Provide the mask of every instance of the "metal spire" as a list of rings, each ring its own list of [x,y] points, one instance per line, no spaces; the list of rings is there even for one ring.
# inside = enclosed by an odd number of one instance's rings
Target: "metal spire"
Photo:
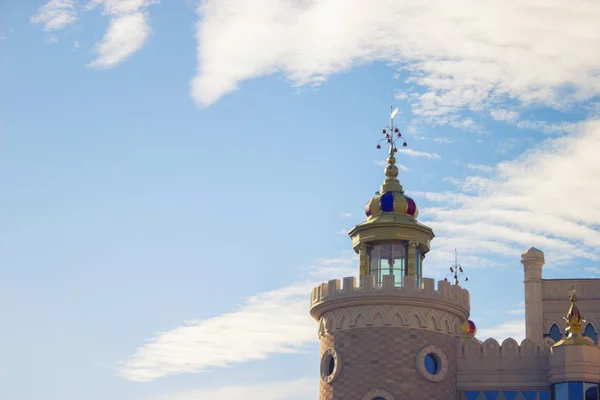
[[[465,276],[464,277],[464,281],[468,281],[468,277],[464,273],[462,267],[458,262],[458,254],[456,248],[455,250],[455,260],[454,264],[450,267],[450,274],[447,275],[451,276],[454,280],[454,284],[457,285],[459,284],[459,277]],[[448,281],[448,278],[446,276],[445,281]]]

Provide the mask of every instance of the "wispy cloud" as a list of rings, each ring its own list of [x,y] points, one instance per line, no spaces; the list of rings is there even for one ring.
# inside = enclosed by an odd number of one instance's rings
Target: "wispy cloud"
[[[477,164],[467,164],[467,168],[470,169],[483,172],[491,172],[493,171],[493,167],[487,165]]]
[[[490,115],[496,120],[501,121],[505,121],[511,123],[518,121],[520,117],[518,112],[509,110],[499,109],[495,109],[490,111]]]
[[[90,10],[103,4],[104,14],[109,15],[111,18],[108,28],[102,40],[96,44],[94,51],[98,56],[87,65],[92,68],[102,69],[114,67],[122,62],[144,46],[150,34],[151,30],[148,22],[147,7],[158,2],[153,0],[92,0],[85,9]]]
[[[512,338],[520,343],[525,337],[525,319],[519,319],[517,320],[510,320],[488,328],[478,329],[476,336],[478,339],[483,341],[489,338],[495,338],[499,343],[508,338]]]
[[[121,364],[119,370],[120,374],[130,380],[144,382],[170,375],[189,372],[201,372],[211,368],[225,367],[240,362],[264,359],[274,354],[285,354],[303,352],[308,344],[317,343],[316,325],[307,312],[308,294],[319,280],[354,275],[356,271],[354,267],[356,256],[349,251],[338,258],[317,260],[316,264],[308,269],[309,280],[252,296],[237,310],[211,318],[189,322],[184,325],[169,331],[157,334],[149,343],[138,348],[132,357]]]
[[[443,144],[448,144],[453,142],[448,138],[442,137],[441,137],[437,137],[433,139],[436,143]]]
[[[503,256],[509,253],[518,254],[524,247],[535,246],[544,250],[552,264],[563,262],[579,257],[600,261],[600,204],[596,201],[600,196],[600,185],[591,185],[600,173],[600,160],[596,155],[595,149],[600,148],[600,121],[590,121],[581,125],[580,131],[574,136],[547,140],[537,148],[529,151],[516,160],[500,163],[495,168],[495,174],[487,178],[474,176],[465,178],[460,192],[430,193],[415,193],[439,205],[421,210],[421,214],[432,227],[440,239],[436,239],[436,250],[428,259],[429,263],[439,258],[450,259],[453,248],[458,247],[474,256],[485,257],[491,254]]]
[[[166,396],[151,397],[147,400],[193,400],[204,399],[237,400],[241,399],[248,400],[304,400],[310,398],[314,398],[318,392],[318,378],[303,378],[294,380],[275,382],[266,382],[251,384],[233,384],[225,387],[205,388],[170,394]]]
[[[149,18],[146,10],[149,5],[158,4],[158,0],[90,0],[85,6],[83,11],[90,11],[101,5],[103,9],[103,14],[110,17],[109,26],[102,39],[93,47],[97,57],[86,66],[98,69],[112,68],[124,61],[144,46],[150,34],[151,30],[148,22]],[[50,0],[39,9],[37,14],[31,17],[31,22],[43,24],[46,32],[62,29],[77,20],[76,4],[75,0]],[[57,36],[52,36],[52,43],[58,40]],[[75,48],[79,47],[75,41]]]
[[[412,149],[401,148],[397,150],[399,151],[397,152],[407,155],[411,157],[416,157],[434,159],[439,159],[441,158],[439,154],[435,153],[425,152],[412,150]]]
[[[528,0],[506,4],[492,0],[443,2],[428,0],[416,3],[408,0],[378,0],[376,6],[357,0],[312,2],[288,0],[264,0],[258,8],[243,0],[207,0],[198,8],[197,43],[198,66],[196,75],[191,83],[191,94],[200,105],[209,105],[225,94],[236,90],[241,81],[279,72],[296,85],[319,84],[332,74],[346,71],[354,66],[378,60],[397,62],[409,75],[406,81],[418,96],[399,95],[411,102],[415,114],[432,121],[468,110],[494,109],[497,102],[508,98],[515,99],[522,104],[541,104],[560,109],[572,103],[592,98],[600,93],[600,77],[597,73],[599,31],[595,29],[600,15],[600,3],[576,0],[568,5]],[[447,118],[444,123],[472,124],[459,118]],[[257,49],[255,42],[264,44]]]
[[[30,22],[36,24],[42,24],[44,31],[48,32],[62,29],[77,20],[77,14],[75,8],[75,0],[51,0],[41,6],[36,14],[31,17]]]

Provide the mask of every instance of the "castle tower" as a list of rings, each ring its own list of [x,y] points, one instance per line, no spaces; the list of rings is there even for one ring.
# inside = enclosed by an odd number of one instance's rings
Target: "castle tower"
[[[348,277],[319,285],[312,290],[310,313],[318,322],[318,335],[320,339],[320,400],[350,400],[457,399],[456,380],[457,347],[462,337],[462,325],[470,316],[469,293],[456,284],[439,280],[436,290],[433,279],[422,277],[424,255],[430,250],[430,242],[434,235],[431,229],[417,221],[418,209],[414,201],[405,194],[398,178],[398,169],[396,165],[397,142],[402,141],[400,132],[393,125],[395,110],[390,117],[390,125],[383,130],[384,139],[390,145],[384,181],[379,192],[366,204],[366,220],[349,231],[354,250],[359,254],[359,279]]]
[[[526,337],[535,342],[540,344],[543,340],[543,317],[542,298],[543,294],[542,289],[542,269],[545,262],[543,252],[533,247],[521,254],[524,271],[525,307],[526,331]]]

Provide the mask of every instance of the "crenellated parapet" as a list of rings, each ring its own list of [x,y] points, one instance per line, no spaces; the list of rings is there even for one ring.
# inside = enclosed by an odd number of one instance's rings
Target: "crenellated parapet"
[[[554,341],[548,338],[538,344],[531,340],[525,338],[520,344],[512,338],[505,339],[500,345],[493,337],[482,342],[474,338],[464,339],[459,349],[458,368],[458,388],[462,390],[543,390],[547,388],[547,377],[549,350]]]
[[[415,277],[405,276],[403,287],[394,286],[394,276],[384,276],[383,285],[375,285],[373,276],[362,276],[358,286],[356,278],[348,277],[341,280],[333,280],[315,287],[312,292],[310,313],[319,323],[318,332],[320,337],[330,332],[374,326],[379,327],[400,327],[431,330],[459,337],[462,323],[468,318],[470,308],[468,291],[445,281],[438,282],[436,291],[434,279],[424,278],[422,287],[415,286]]]

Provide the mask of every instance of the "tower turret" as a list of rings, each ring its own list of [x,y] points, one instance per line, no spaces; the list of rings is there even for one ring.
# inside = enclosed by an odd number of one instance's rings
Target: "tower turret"
[[[395,286],[401,286],[405,276],[414,276],[418,287],[422,286],[422,262],[426,254],[430,249],[430,242],[434,236],[433,230],[417,221],[418,209],[416,202],[405,194],[403,188],[398,179],[398,169],[396,165],[397,144],[401,141],[403,148],[407,146],[398,128],[394,126],[394,117],[399,109],[395,109],[390,116],[390,124],[381,130],[383,137],[379,142],[386,141],[389,145],[389,150],[386,167],[384,171],[386,177],[380,189],[373,198],[369,200],[365,208],[367,219],[353,228],[348,233],[352,240],[353,249],[359,254],[359,276],[374,276],[376,284],[381,284],[384,275],[395,275]],[[376,148],[382,148],[379,143]]]
[[[543,294],[542,277],[542,269],[545,262],[544,253],[540,250],[532,247],[521,254],[524,271],[525,305],[526,333],[526,337],[534,342],[541,343],[543,339],[543,305],[542,298]]]
[[[367,219],[349,232],[354,250],[360,254],[359,279],[347,277],[342,281],[335,279],[314,288],[311,295],[310,313],[318,323],[318,335],[321,343],[320,384],[319,400],[358,400],[442,399],[457,400],[456,381],[457,345],[463,334],[461,328],[469,316],[469,293],[458,285],[442,280],[435,285],[434,279],[422,277],[422,261],[434,235],[431,229],[417,221],[418,209],[414,200],[405,195],[399,181],[395,156],[398,151],[396,144],[403,137],[393,123],[396,110],[390,115],[390,125],[383,130],[384,139],[390,146],[384,181],[379,192],[366,206]]]

